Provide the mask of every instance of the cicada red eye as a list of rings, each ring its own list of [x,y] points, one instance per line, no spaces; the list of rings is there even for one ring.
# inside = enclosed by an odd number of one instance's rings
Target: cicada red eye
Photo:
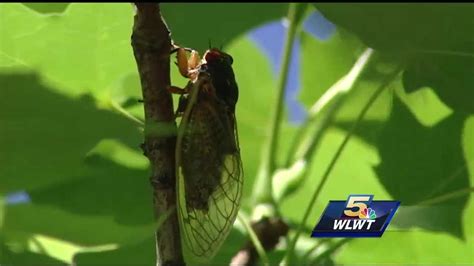
[[[185,254],[192,255],[190,260],[199,261],[206,261],[214,256],[228,235],[239,211],[243,182],[243,174],[235,115],[236,97],[229,101],[229,95],[235,94],[238,88],[231,68],[231,72],[220,64],[214,65],[208,61],[208,52],[199,66],[197,78],[189,81],[188,86],[189,94],[185,102],[186,106],[179,128],[176,149],[177,191],[178,213],[183,246],[186,250]],[[221,93],[227,90],[232,94]],[[231,82],[222,82],[226,80],[231,80]]]
[[[211,49],[206,52],[204,57],[207,63],[212,63],[218,61],[222,58],[222,55],[219,50],[215,49]]]
[[[230,66],[233,62],[233,58],[228,54],[223,52],[216,48],[212,48],[206,52],[204,57],[206,61],[206,63],[211,64],[226,64]]]

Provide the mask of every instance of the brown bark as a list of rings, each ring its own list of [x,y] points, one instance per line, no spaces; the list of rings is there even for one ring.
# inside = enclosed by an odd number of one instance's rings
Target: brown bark
[[[140,77],[143,97],[145,116],[145,140],[142,146],[144,153],[148,158],[150,162],[152,174],[150,178],[154,191],[154,210],[157,217],[166,213],[171,209],[175,209],[176,203],[175,178],[175,158],[176,126],[173,113],[173,104],[171,96],[167,89],[170,84],[170,62],[171,40],[169,31],[160,13],[160,6],[156,3],[135,3],[136,9],[132,37],[132,45]],[[178,219],[176,211],[172,212],[156,232],[157,265],[184,265],[181,248]]]

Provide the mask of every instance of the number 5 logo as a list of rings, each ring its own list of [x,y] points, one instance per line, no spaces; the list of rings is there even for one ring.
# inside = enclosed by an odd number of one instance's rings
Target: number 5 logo
[[[361,212],[369,206],[372,200],[373,196],[374,195],[350,195],[346,203],[346,207],[344,211],[344,213],[346,216],[364,218],[365,216]],[[356,211],[353,210],[356,209]]]

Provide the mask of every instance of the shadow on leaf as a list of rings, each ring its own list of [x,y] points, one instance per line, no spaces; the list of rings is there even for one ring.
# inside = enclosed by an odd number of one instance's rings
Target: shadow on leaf
[[[407,108],[398,98],[394,98],[393,113],[380,133],[377,145],[382,162],[374,168],[380,181],[391,195],[396,199],[401,201],[403,206],[417,205],[424,201],[444,195],[457,190],[469,187],[469,180],[462,148],[461,137],[465,116],[455,113],[432,127],[426,127],[420,124]],[[394,219],[394,223],[403,227],[417,226],[429,230],[446,232],[463,239],[462,214],[470,195],[464,195],[429,206],[430,211],[413,216],[408,213],[404,214],[403,207]]]
[[[133,153],[140,154],[139,145],[143,139],[135,124],[123,116],[107,110],[99,109],[91,97],[85,96],[77,99],[66,97],[55,92],[41,82],[35,74],[24,74],[13,73],[0,75],[0,148],[0,192],[4,194],[17,191],[26,191],[30,196],[31,202],[6,205],[2,230],[13,242],[24,243],[21,239],[14,240],[16,232],[21,232],[23,236],[43,235],[82,246],[107,244],[121,244],[139,241],[153,234],[155,228],[153,216],[152,193],[146,169],[129,168],[105,158],[111,154],[88,154],[102,139],[113,139],[131,149]]]

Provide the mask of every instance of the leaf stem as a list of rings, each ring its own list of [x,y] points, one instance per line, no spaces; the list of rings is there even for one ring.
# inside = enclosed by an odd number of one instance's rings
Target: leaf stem
[[[354,239],[351,238],[346,238],[339,241],[316,257],[312,264],[310,265],[317,265],[321,264],[321,260],[328,257],[336,251],[345,244]]]
[[[360,56],[350,71],[329,88],[316,102],[310,109],[308,117],[305,122],[300,128],[294,138],[293,144],[287,157],[286,168],[291,169],[300,164],[306,166],[299,172],[293,171],[294,175],[289,175],[286,180],[281,179],[277,181],[285,184],[275,187],[274,195],[277,202],[294,192],[305,179],[311,162],[316,149],[324,134],[331,123],[340,106],[344,103],[350,93],[357,83],[361,75],[373,57],[374,52],[371,48],[367,48]]]
[[[447,193],[443,195],[419,202],[418,205],[431,205],[435,204],[449,200],[453,198],[459,197],[466,194],[473,193],[474,193],[474,187],[470,187],[461,189],[451,192]]]
[[[309,111],[308,118],[299,130],[295,139],[295,143],[289,154],[288,163],[295,161],[300,158],[307,157],[311,153],[321,136],[325,131],[327,125],[338,109],[337,107],[342,103],[348,94],[355,86],[360,76],[370,61],[374,52],[371,48],[367,48],[360,56],[349,72],[340,79],[327,90],[312,106]],[[305,137],[306,133],[314,123],[323,120],[328,123],[321,123],[320,130],[316,130],[316,134],[311,134],[310,146]],[[322,111],[328,110],[327,114],[321,119]]]
[[[271,175],[275,168],[275,163],[278,145],[278,142],[284,106],[283,105],[284,94],[288,77],[288,72],[292,50],[298,26],[301,21],[305,11],[307,4],[295,3],[290,3],[288,13],[288,28],[286,36],[278,83],[277,84],[276,101],[273,109],[268,140],[264,147],[262,156],[262,162],[260,166],[259,173],[256,182],[255,190],[256,200],[257,203],[273,203],[271,185]]]
[[[323,245],[330,241],[330,239],[329,238],[325,238],[323,239],[318,241],[314,246],[307,250],[305,254],[304,254],[302,258],[303,261],[307,261],[310,257],[313,252],[317,250]]]
[[[474,57],[474,53],[465,51],[461,51],[443,50],[414,50],[411,52],[416,53],[425,54],[444,55],[451,56],[470,57]]]
[[[133,122],[138,126],[142,127],[145,125],[144,121],[143,121],[138,118],[134,116],[126,110],[116,102],[112,100],[111,102],[110,100],[111,107],[126,118]]]

